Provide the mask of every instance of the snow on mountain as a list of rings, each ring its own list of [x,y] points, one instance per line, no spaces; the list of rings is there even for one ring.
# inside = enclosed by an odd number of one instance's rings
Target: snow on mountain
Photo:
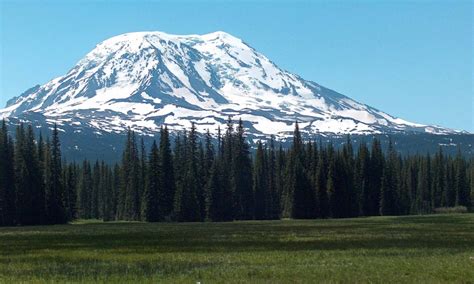
[[[252,135],[285,137],[293,131],[295,121],[299,121],[301,130],[309,134],[324,133],[342,133],[365,134],[399,132],[456,133],[450,129],[413,123],[389,115],[282,69],[241,40],[222,31],[203,35],[172,35],[160,32],[137,32],[115,36],[100,43],[71,69],[67,74],[52,80],[44,85],[31,88],[21,95],[9,101],[6,108],[0,110],[0,117],[13,117],[18,118],[39,114],[49,122],[56,122],[61,125],[88,127],[105,132],[122,133],[128,126],[141,133],[154,134],[163,123],[173,130],[188,128],[193,121],[200,132],[208,130],[215,132],[219,124],[222,128],[230,115],[235,119],[241,118]]]

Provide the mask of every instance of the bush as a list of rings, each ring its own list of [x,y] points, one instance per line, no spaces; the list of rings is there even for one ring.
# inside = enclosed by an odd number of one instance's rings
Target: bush
[[[457,206],[453,207],[444,207],[436,208],[434,209],[434,213],[439,214],[446,214],[463,213],[467,213],[468,211],[467,207],[463,206]]]

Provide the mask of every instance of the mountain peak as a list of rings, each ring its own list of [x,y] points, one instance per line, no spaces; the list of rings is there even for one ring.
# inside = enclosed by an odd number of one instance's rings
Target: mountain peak
[[[159,31],[143,31],[139,32],[134,32],[126,33],[114,36],[105,40],[96,46],[106,46],[113,45],[126,42],[129,43],[134,43],[141,42],[145,40],[156,40],[175,41],[179,42],[180,41],[186,42],[196,40],[208,41],[213,40],[233,41],[242,42],[240,39],[230,34],[223,31],[217,31],[201,35],[195,34],[181,35],[171,34]]]
[[[176,130],[186,128],[194,121],[199,131],[216,131],[218,125],[223,127],[229,116],[240,117],[251,135],[258,137],[273,135],[284,138],[293,130],[294,121],[299,121],[302,131],[308,134],[321,133],[349,133],[366,134],[411,131],[419,132],[450,133],[449,129],[412,123],[392,116],[351,99],[343,95],[281,69],[266,57],[232,35],[221,31],[200,35],[175,35],[154,31],[121,34],[108,39],[99,44],[81,60],[65,75],[38,87],[32,88],[9,102],[8,107],[0,111],[0,117],[21,117],[31,113],[41,114],[49,121],[81,127],[89,127],[107,132],[122,132],[130,126],[139,132],[154,134],[163,123]]]

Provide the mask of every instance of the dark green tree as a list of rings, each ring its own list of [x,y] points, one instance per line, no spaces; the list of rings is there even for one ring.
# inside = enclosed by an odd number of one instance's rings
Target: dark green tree
[[[60,143],[59,137],[59,133],[56,123],[53,129],[50,149],[48,157],[49,163],[50,177],[46,186],[46,215],[49,224],[62,224],[67,222],[67,218],[64,203],[64,187],[62,179],[62,167]]]
[[[67,220],[69,221],[74,220],[77,216],[77,190],[78,192],[77,185],[78,181],[77,180],[77,166],[74,162],[64,167],[64,174],[63,178],[65,187],[65,196],[64,200]]]
[[[0,226],[12,226],[15,222],[15,187],[14,189],[15,181],[14,162],[13,158],[14,148],[9,135],[8,132],[5,120],[3,120],[0,130]]]
[[[379,215],[380,213],[379,206],[380,208],[380,191],[382,186],[381,182],[383,173],[384,165],[384,158],[380,142],[378,139],[374,138],[372,143],[371,152],[369,171],[370,172],[368,181],[369,185],[368,186],[370,203],[367,206],[367,216]]]
[[[267,218],[266,211],[267,213],[267,174],[265,166],[265,162],[264,151],[261,141],[257,141],[257,150],[255,158],[254,171],[254,176],[253,180],[254,182],[255,206],[255,219],[262,220]]]
[[[148,171],[148,180],[146,188],[144,194],[142,205],[142,215],[144,220],[148,222],[156,222],[161,219],[159,213],[160,213],[159,209],[158,196],[160,189],[160,163],[158,146],[154,140],[151,150],[149,158]]]
[[[173,160],[169,137],[169,132],[166,126],[163,128],[161,128],[160,143],[159,147],[160,159],[160,176],[159,174],[160,183],[158,195],[159,213],[160,218],[165,219],[170,219],[173,212],[174,201],[176,188],[175,185],[175,176],[174,171]]]
[[[456,199],[456,205],[465,206],[468,208],[471,206],[470,193],[469,187],[467,179],[467,170],[466,163],[462,156],[460,149],[458,149],[458,153],[455,160],[455,176],[454,181],[455,179]]]
[[[234,198],[234,218],[240,220],[246,220],[253,219],[254,215],[254,206],[253,202],[254,198],[252,187],[253,184],[252,179],[252,163],[249,151],[249,146],[246,140],[243,123],[241,118],[238,123],[237,130],[235,134],[235,138],[230,137],[233,141],[231,153],[232,157],[231,175],[230,179]]]
[[[380,205],[380,215],[397,215],[398,211],[397,202],[398,180],[397,175],[397,155],[393,147],[392,141],[390,139],[389,143],[388,154],[388,158],[383,171],[381,188]]]
[[[197,161],[197,135],[195,125],[193,123],[186,140],[184,140],[183,146],[185,151],[181,162],[183,173],[181,182],[178,184],[177,189],[175,203],[175,208],[176,216],[178,221],[189,221],[187,222],[203,221],[203,216],[201,216],[201,206],[199,202],[201,199],[199,196],[198,180]]]
[[[141,196],[140,195],[140,177],[141,177],[139,153],[137,148],[136,137],[135,133],[129,130],[127,136],[127,140],[123,156],[122,165],[122,177],[120,198],[121,207],[119,210],[119,219],[126,220],[140,220],[140,200]]]

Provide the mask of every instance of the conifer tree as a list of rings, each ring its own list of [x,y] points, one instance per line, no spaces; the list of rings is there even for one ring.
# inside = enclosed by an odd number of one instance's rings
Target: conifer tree
[[[74,220],[77,216],[77,210],[76,206],[77,200],[77,167],[75,163],[72,163],[65,167],[64,174],[64,178],[63,176],[65,187],[65,196],[64,200],[65,204],[66,216],[68,221]]]
[[[205,150],[202,141],[199,141],[197,148],[197,162],[196,166],[197,176],[196,175],[197,181],[197,192],[199,204],[200,214],[202,221],[204,221],[206,217],[206,191],[205,187],[207,182],[208,177],[210,168],[205,168]]]
[[[49,224],[59,224],[66,223],[67,219],[64,204],[64,188],[62,178],[62,166],[60,145],[58,129],[56,123],[53,129],[50,150],[50,155],[45,159],[49,159],[50,177],[46,186],[46,214]]]
[[[380,142],[378,139],[374,138],[372,143],[371,152],[369,172],[370,172],[368,183],[369,183],[368,188],[369,192],[370,206],[367,206],[368,216],[379,215],[380,199],[380,194],[382,177],[384,166],[384,158]]]
[[[171,150],[169,138],[169,132],[166,126],[161,129],[159,152],[160,156],[160,176],[159,174],[160,183],[158,195],[158,204],[159,214],[160,218],[165,219],[169,219],[173,211],[174,201],[176,188],[175,187],[175,176],[174,172],[173,159]]]
[[[317,165],[316,187],[316,191],[318,199],[319,208],[318,209],[318,213],[317,217],[326,218],[330,216],[330,212],[328,195],[327,188],[328,183],[327,178],[327,170],[328,166],[326,160],[326,152],[321,147]]]
[[[91,204],[92,182],[92,176],[90,163],[86,160],[84,160],[82,165],[81,176],[79,184],[78,197],[78,216],[84,219],[88,219],[92,218],[91,209]]]
[[[118,205],[119,199],[119,193],[121,181],[121,169],[119,165],[115,164],[113,168],[112,170],[111,168],[111,179],[110,196],[108,196],[108,200],[109,214],[108,219],[111,220],[117,220],[117,216],[118,212],[119,204]]]
[[[266,197],[267,195],[266,202],[267,206],[266,207],[266,212],[265,214],[268,219],[278,219],[280,214],[279,198],[279,194],[276,181],[277,179],[277,170],[275,149],[274,140],[274,136],[271,136],[269,148],[267,151],[266,156],[267,164],[266,162],[267,172],[267,177]]]
[[[17,211],[16,222],[22,225],[29,225],[40,224],[44,217],[44,195],[42,183],[42,179],[37,154],[37,148],[34,141],[34,133],[30,124],[25,131],[24,126],[20,125],[17,131],[17,141],[15,154],[16,176],[16,207]]]
[[[10,143],[10,139],[6,125],[5,120],[2,120],[2,124],[0,130],[0,226],[6,226],[14,224],[15,201],[14,176],[13,151]]]
[[[140,162],[135,133],[129,130],[127,136],[127,141],[124,152],[122,164],[121,201],[123,204],[121,209],[120,207],[119,219],[126,220],[140,220],[140,188]]]
[[[228,221],[233,220],[227,216],[226,211],[226,200],[230,197],[224,196],[224,192],[222,184],[223,175],[219,160],[214,160],[210,172],[210,176],[206,188],[207,195],[206,202],[206,209],[207,219],[211,221]]]
[[[355,168],[355,189],[358,195],[359,211],[359,215],[366,216],[370,215],[370,209],[371,207],[370,202],[371,202],[370,198],[369,177],[370,173],[369,171],[370,159],[370,155],[369,151],[365,142],[362,142],[359,146],[359,148],[357,156],[357,160]]]
[[[159,153],[158,146],[154,140],[151,150],[149,158],[148,173],[148,180],[146,188],[144,194],[142,205],[142,215],[144,220],[148,222],[156,222],[160,220],[159,209],[158,197],[160,182],[160,166]]]
[[[140,174],[139,181],[139,203],[140,208],[143,208],[142,207],[141,203],[144,192],[147,185],[147,155],[146,151],[145,144],[143,137],[140,137],[140,142],[139,161],[139,170]]]
[[[275,209],[275,212],[277,212],[277,218],[281,217],[282,213],[282,200],[284,189],[285,180],[284,177],[286,165],[285,164],[286,158],[286,154],[282,147],[281,142],[278,149],[278,150],[276,154],[275,175],[275,187],[276,201],[274,205]]]
[[[469,186],[467,182],[466,171],[466,166],[465,161],[462,156],[460,149],[458,147],[458,153],[455,160],[455,176],[454,181],[455,179],[456,201],[456,205],[463,206],[470,208],[471,204]]]
[[[354,163],[355,165],[352,143],[349,135],[347,135],[347,140],[343,147],[342,152],[342,176],[341,178],[342,182],[342,186],[344,189],[343,204],[343,208],[345,208],[343,215],[345,217],[354,217],[358,215],[358,192],[355,191],[354,184]]]
[[[181,164],[184,171],[181,181],[177,188],[175,203],[175,210],[178,221],[188,221],[190,222],[203,220],[203,216],[201,216],[199,191],[198,187],[197,168],[197,136],[194,122],[187,138],[184,142],[183,146],[185,150]]]
[[[203,149],[201,154],[202,156],[200,163],[201,180],[202,184],[203,192],[203,202],[202,204],[204,209],[203,216],[205,216],[205,220],[210,218],[208,213],[210,196],[211,196],[211,192],[209,186],[211,176],[211,172],[213,165],[215,157],[215,152],[214,147],[212,143],[212,137],[210,133],[209,128],[206,133],[205,138]]]
[[[396,215],[398,211],[397,204],[397,193],[398,183],[396,171],[397,165],[397,159],[395,151],[394,151],[392,142],[390,139],[389,143],[388,154],[388,159],[385,165],[382,177],[381,191],[380,202],[380,215]]]
[[[25,208],[28,209],[28,201],[27,199],[29,190],[29,186],[27,178],[27,167],[24,153],[25,135],[24,125],[21,124],[16,127],[15,138],[14,152],[15,190],[15,210],[16,208],[15,217],[15,222],[18,224],[23,224],[25,219],[27,219],[28,212],[24,212]]]
[[[430,167],[430,163],[428,155],[427,157],[420,157],[418,170],[416,200],[415,202],[416,206],[414,211],[418,214],[425,213],[425,214],[430,212],[432,208],[431,209],[430,186],[430,173],[429,175]]]
[[[92,219],[99,219],[99,198],[102,185],[101,168],[98,160],[96,160],[92,169],[92,185],[90,199],[90,204],[91,202],[90,209],[90,215]]]
[[[446,177],[447,183],[447,188],[445,196],[446,202],[447,207],[451,207],[456,205],[456,198],[457,194],[456,187],[456,180],[455,178],[456,174],[455,165],[454,163],[451,159],[448,163],[447,168],[447,173]]]
[[[231,156],[232,154],[231,181],[232,189],[234,196],[234,218],[241,220],[248,220],[253,218],[254,214],[253,194],[252,185],[252,163],[249,151],[249,146],[246,141],[243,124],[242,120],[240,118],[234,140],[230,137],[233,142]]]
[[[311,218],[315,211],[315,193],[311,190],[304,167],[303,158],[303,144],[298,124],[296,121],[293,137],[293,144],[289,155],[289,160],[287,166],[286,178],[287,178],[285,191],[286,195],[285,198],[287,198],[285,211],[291,218]]]
[[[433,178],[434,178],[432,191],[431,194],[431,207],[434,208],[441,207],[443,198],[442,197],[446,191],[445,176],[445,165],[446,163],[444,157],[443,151],[442,151],[441,146],[438,151],[435,155],[433,162]]]
[[[335,157],[331,156],[328,164],[327,185],[326,184],[327,191],[329,210],[329,216],[334,217],[340,217],[339,208],[338,209],[339,204],[339,200],[337,195],[336,184],[336,166]]]
[[[266,219],[267,205],[266,203],[267,199],[266,192],[267,184],[264,153],[263,147],[261,141],[257,141],[257,150],[255,158],[254,173],[254,177],[253,179],[254,183],[253,188],[254,186],[255,202],[255,219],[260,220]]]
[[[235,219],[236,201],[235,188],[232,181],[232,176],[234,164],[233,160],[234,156],[234,128],[233,123],[231,118],[229,117],[225,134],[220,143],[221,151],[222,152],[220,156],[221,161],[219,165],[221,174],[221,181],[220,183],[223,197],[222,201],[223,203],[222,207],[221,216],[222,220],[230,221]]]

